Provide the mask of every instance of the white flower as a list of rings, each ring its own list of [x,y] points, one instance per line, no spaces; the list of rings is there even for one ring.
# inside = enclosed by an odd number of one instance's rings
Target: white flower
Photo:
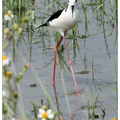
[[[42,119],[40,120],[45,120],[49,119],[52,120],[54,118],[54,114],[53,114],[51,109],[48,109],[46,112],[44,109],[40,108],[39,111],[38,118]]]
[[[4,15],[5,22],[6,21],[11,21],[11,18],[15,17],[14,16],[9,9],[6,15]]]
[[[18,118],[14,118],[14,117],[10,120],[20,120]]]
[[[10,58],[5,55],[4,56],[3,54],[2,59],[3,66],[8,65],[9,65],[9,64],[11,60]]]
[[[14,117],[10,120],[17,120],[19,119],[15,119]]]

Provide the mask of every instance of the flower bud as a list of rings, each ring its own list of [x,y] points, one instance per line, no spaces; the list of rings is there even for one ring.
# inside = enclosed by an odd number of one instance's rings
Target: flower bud
[[[45,104],[44,106],[43,104],[42,109],[47,110],[47,106]]]
[[[8,71],[7,70],[6,74],[9,81],[12,76],[12,72]]]
[[[14,93],[14,98],[17,99],[18,98],[18,94],[16,93]]]
[[[12,72],[8,71],[6,73],[7,76],[12,76]]]
[[[18,29],[18,24],[16,22],[13,26],[13,29],[16,30]]]
[[[16,79],[17,84],[20,80],[20,77],[18,75],[16,78]]]
[[[23,31],[22,28],[19,28],[18,30],[18,34],[19,36],[22,32]]]
[[[31,11],[29,10],[28,10],[26,15],[29,16],[31,15]]]
[[[9,34],[10,31],[9,28],[5,28],[4,30],[4,34]]]
[[[55,115],[56,115],[56,112],[55,111],[51,112]]]
[[[23,73],[21,71],[19,74],[20,79],[21,78],[23,77]]]
[[[27,65],[24,65],[23,68],[23,72],[26,72],[27,70]]]
[[[27,16],[23,18],[23,22],[25,23],[29,21],[30,17],[28,16]]]

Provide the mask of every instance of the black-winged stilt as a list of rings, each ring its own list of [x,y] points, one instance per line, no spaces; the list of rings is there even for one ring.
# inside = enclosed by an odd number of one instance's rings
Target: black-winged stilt
[[[79,18],[79,13],[77,9],[76,4],[77,0],[68,0],[68,8],[66,8],[62,10],[60,10],[54,13],[47,21],[47,22],[37,28],[45,26],[49,27],[49,26],[53,28],[63,36],[61,38],[55,47],[54,48],[54,65],[53,78],[53,82],[52,80],[53,84],[55,81],[55,77],[56,61],[56,53],[57,49],[60,44],[63,38],[67,52],[68,57],[70,66],[71,68],[72,73],[74,81],[76,88],[77,94],[79,94],[78,88],[77,85],[74,74],[72,66],[72,63],[70,59],[67,46],[66,42],[65,37],[64,38],[66,32],[71,29],[75,27],[75,26],[78,22]]]

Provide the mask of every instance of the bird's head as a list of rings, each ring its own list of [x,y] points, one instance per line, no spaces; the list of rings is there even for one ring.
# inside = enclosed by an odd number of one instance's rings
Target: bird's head
[[[72,16],[73,18],[73,14],[75,3],[76,5],[77,0],[68,0],[68,6],[71,8],[72,12]]]

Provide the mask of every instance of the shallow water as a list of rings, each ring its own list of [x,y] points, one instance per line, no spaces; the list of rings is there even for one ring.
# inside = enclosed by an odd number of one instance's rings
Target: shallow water
[[[88,107],[87,109],[88,102],[87,95],[87,91],[89,91],[90,102],[92,107],[92,95],[90,90],[90,86],[92,88],[94,96],[94,102],[99,93],[99,97],[96,105],[98,109],[98,113],[101,115],[103,114],[100,108],[105,108],[105,113],[104,119],[109,120],[117,117],[114,111],[111,106],[117,111],[117,100],[116,91],[112,89],[115,88],[115,69],[114,58],[117,64],[117,28],[115,20],[111,21],[107,18],[111,17],[110,13],[112,14],[109,7],[109,3],[105,3],[105,11],[107,15],[104,16],[104,25],[100,20],[96,20],[96,15],[93,15],[92,6],[87,5],[86,13],[87,15],[87,27],[86,27],[85,19],[81,3],[82,2],[78,1],[78,6],[80,13],[80,21],[79,19],[77,34],[75,39],[71,39],[72,32],[71,30],[67,32],[66,36],[66,40],[69,52],[70,58],[72,62],[74,73],[85,71],[90,71],[86,74],[75,74],[76,81],[78,86],[79,92],[82,96],[77,97],[75,93],[76,89],[74,83],[74,82],[70,68],[66,50],[64,48],[63,52],[57,53],[58,57],[57,59],[56,72],[56,84],[55,84],[59,106],[59,108],[62,113],[65,120],[70,119],[73,115],[75,120],[84,120],[88,119]],[[57,42],[56,33],[50,30],[50,32],[47,28],[43,28],[43,36],[40,31],[36,30],[33,32],[29,29],[23,32],[23,36],[24,40],[16,42],[16,47],[21,51],[24,56],[26,60],[30,61],[31,64],[35,69],[42,83],[45,81],[46,86],[51,99],[51,109],[57,109],[56,101],[53,86],[51,83],[52,82],[54,61],[54,52],[53,48]],[[47,104],[47,100],[45,95],[35,75],[29,67],[28,70],[21,81],[20,80],[20,85],[21,93],[23,101],[24,108],[29,111],[32,111],[33,109],[31,102],[35,103],[36,100],[38,105],[41,105],[41,99],[43,99],[45,104]],[[38,7],[42,8],[40,13],[38,10],[36,13],[36,22],[34,28],[42,23],[41,20],[44,13],[47,13],[45,20],[49,17],[54,10],[51,6],[48,10],[47,8],[48,4],[44,4],[45,12],[43,8],[43,2],[35,1]],[[16,68],[17,72],[20,72],[22,68],[23,62],[20,55],[15,51],[13,51],[13,47],[11,45],[5,52],[10,52],[13,56],[14,63]],[[62,79],[63,79],[65,83],[65,87],[67,94],[64,94]],[[94,57],[93,64],[94,72],[92,72],[92,63],[93,53]],[[69,106],[67,106],[66,99],[67,95],[69,103],[68,102]],[[60,2],[64,8],[64,6],[62,3],[67,2],[62,0]],[[36,87],[30,87],[31,84],[36,84]],[[59,5],[55,4],[56,10],[58,10],[58,6]],[[82,35],[86,36],[86,38],[81,38]],[[86,106],[82,110],[81,106]],[[37,44],[32,44],[37,41]],[[51,47],[53,49],[47,49]],[[36,8],[33,6],[34,10]]]

